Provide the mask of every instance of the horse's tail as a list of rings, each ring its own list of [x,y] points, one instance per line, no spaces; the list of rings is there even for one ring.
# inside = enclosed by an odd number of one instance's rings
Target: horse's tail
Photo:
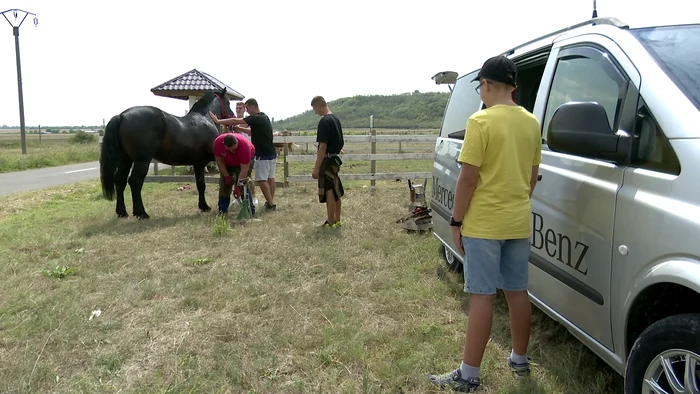
[[[113,200],[115,193],[115,176],[118,165],[118,159],[121,148],[119,140],[119,130],[121,119],[121,115],[116,115],[110,120],[105,129],[101,148],[100,167],[100,178],[104,197],[109,201]]]

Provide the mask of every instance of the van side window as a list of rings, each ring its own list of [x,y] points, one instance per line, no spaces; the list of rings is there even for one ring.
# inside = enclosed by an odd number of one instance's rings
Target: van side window
[[[478,75],[478,70],[459,78],[454,87],[449,99],[443,120],[440,135],[443,138],[454,138],[463,140],[464,138],[467,121],[469,117],[480,109],[481,98],[475,89],[479,82],[469,82]]]
[[[597,60],[580,55],[574,55],[567,57],[563,57],[558,60],[548,99],[543,126],[543,138],[545,142],[550,121],[555,111],[560,105],[574,101],[596,102],[603,106],[607,114],[611,129],[616,131],[617,121],[621,106],[626,90],[626,81],[617,73],[614,65],[608,60],[603,61],[607,64],[603,64]],[[592,48],[586,50],[598,50]]]
[[[635,147],[630,166],[675,175],[680,175],[680,163],[673,149],[643,99],[640,99],[639,109],[637,113],[637,118],[635,130]]]

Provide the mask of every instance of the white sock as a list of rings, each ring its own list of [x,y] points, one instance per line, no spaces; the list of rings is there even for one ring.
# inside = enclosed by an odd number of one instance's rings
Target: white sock
[[[466,364],[462,361],[460,367],[461,375],[462,379],[467,380],[465,379],[472,378],[478,378],[479,376],[480,368],[478,367],[473,367]]]
[[[523,364],[528,362],[527,355],[517,355],[512,349],[511,353],[510,358],[514,363],[519,364]]]

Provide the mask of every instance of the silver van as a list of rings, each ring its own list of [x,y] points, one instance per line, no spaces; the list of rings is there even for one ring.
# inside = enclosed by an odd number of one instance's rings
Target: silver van
[[[531,41],[505,52],[519,67],[516,102],[532,112],[542,123],[543,155],[538,184],[532,198],[532,225],[529,291],[532,303],[562,325],[625,378],[625,393],[700,393],[700,24],[631,28],[615,18],[595,18]],[[451,268],[460,272],[462,261],[452,241],[449,223],[460,165],[456,162],[464,137],[468,117],[484,107],[472,81],[479,69],[455,79],[450,72],[437,74],[436,83],[453,83],[435,151],[430,207],[433,211],[434,235],[442,242],[445,260]]]

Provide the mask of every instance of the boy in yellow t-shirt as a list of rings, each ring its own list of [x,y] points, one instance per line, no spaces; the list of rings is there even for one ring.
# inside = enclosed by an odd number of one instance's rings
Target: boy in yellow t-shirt
[[[480,81],[477,89],[487,108],[474,114],[468,119],[464,143],[458,159],[462,166],[457,183],[451,223],[454,241],[464,256],[465,292],[471,293],[469,319],[461,367],[446,374],[429,376],[433,383],[444,388],[468,392],[480,387],[480,366],[490,334],[493,311],[493,301],[497,288],[503,289],[509,306],[513,347],[508,364],[517,377],[528,376],[530,369],[527,353],[531,323],[531,307],[527,291],[531,225],[531,210],[530,199],[536,183],[541,156],[541,134],[539,122],[535,116],[513,102],[512,94],[516,86],[517,72],[515,64],[505,56],[496,56],[486,61],[474,81]]]

